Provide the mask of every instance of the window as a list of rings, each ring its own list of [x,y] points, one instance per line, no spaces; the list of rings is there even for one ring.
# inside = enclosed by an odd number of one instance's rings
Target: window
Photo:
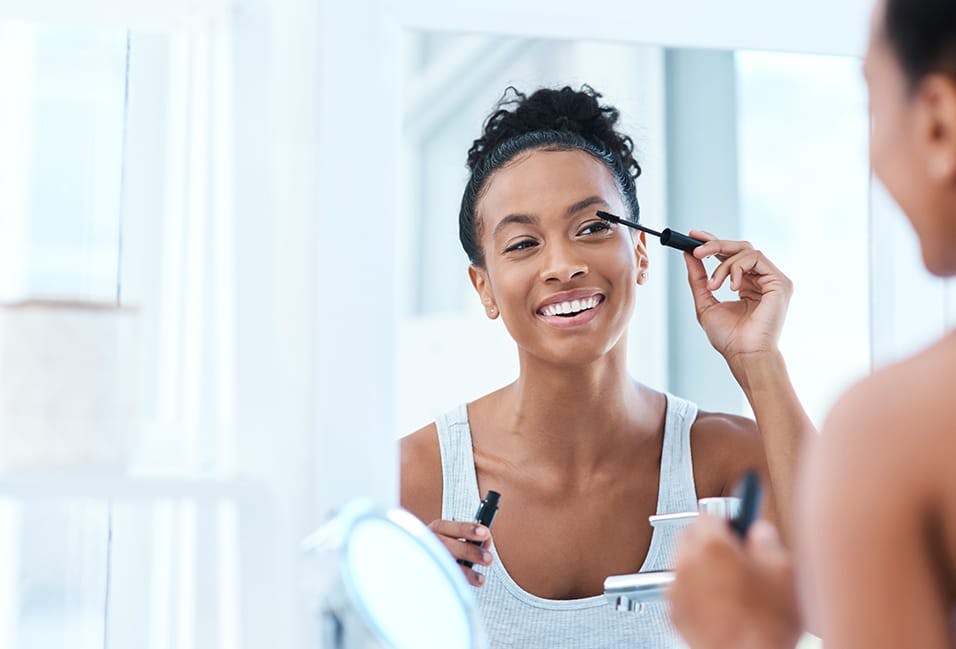
[[[870,366],[869,248],[869,203],[868,120],[866,90],[857,58],[753,52],[737,52],[736,57],[739,108],[738,119],[741,237],[772,253],[774,261],[794,280],[795,288],[781,344],[793,382],[812,419],[818,426],[835,399],[852,381],[866,374]]]
[[[0,226],[5,233],[0,242],[0,297],[7,300],[24,297],[51,296],[112,301],[117,299],[123,143],[126,104],[127,30],[41,26],[0,21],[0,74],[5,90],[0,122],[0,208]]]

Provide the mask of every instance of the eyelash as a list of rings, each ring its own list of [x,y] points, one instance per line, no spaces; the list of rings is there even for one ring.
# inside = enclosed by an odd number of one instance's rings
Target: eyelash
[[[603,232],[610,232],[612,228],[611,224],[603,221],[595,221],[584,226],[578,233],[579,235],[583,234],[586,236],[597,234]],[[538,245],[536,241],[529,239],[525,239],[517,242],[504,250],[505,253],[527,250]],[[593,231],[585,233],[589,229]]]
[[[507,253],[511,252],[527,250],[531,247],[536,247],[538,242],[528,239],[519,241],[505,249],[504,252]]]
[[[596,231],[589,233],[591,234],[595,234],[599,232],[607,232],[612,229],[612,225],[602,220],[600,221],[596,221],[589,223],[582,228],[579,234],[583,233],[586,229],[591,229]]]

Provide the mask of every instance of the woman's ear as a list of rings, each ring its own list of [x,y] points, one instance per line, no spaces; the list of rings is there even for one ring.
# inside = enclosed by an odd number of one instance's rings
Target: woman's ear
[[[918,97],[919,107],[919,134],[924,147],[930,177],[940,182],[950,184],[956,181],[956,83],[946,75],[938,74],[930,74],[921,84]]]
[[[638,275],[637,284],[642,285],[647,281],[649,264],[649,259],[646,244],[646,236],[644,232],[640,232],[635,238],[635,252],[638,264]]]
[[[468,267],[469,277],[484,306],[487,316],[491,319],[496,319],[499,313],[487,275],[487,271],[473,264]]]

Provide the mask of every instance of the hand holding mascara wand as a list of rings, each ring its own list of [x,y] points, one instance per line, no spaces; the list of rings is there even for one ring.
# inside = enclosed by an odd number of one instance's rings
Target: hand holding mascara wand
[[[658,237],[662,245],[670,247],[687,252],[690,252],[705,242],[666,228],[661,233],[632,221],[630,221],[604,211],[596,211],[597,216],[609,222],[624,225]]]

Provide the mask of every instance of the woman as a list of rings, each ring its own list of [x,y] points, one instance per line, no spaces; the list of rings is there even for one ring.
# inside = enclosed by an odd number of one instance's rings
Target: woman
[[[616,108],[601,106],[592,89],[542,89],[527,97],[519,93],[498,106],[467,158],[471,174],[460,208],[460,239],[471,263],[467,271],[489,318],[501,318],[518,348],[520,375],[514,383],[461,407],[406,438],[402,445],[402,504],[428,524],[456,558],[473,562],[480,569],[463,568],[477,598],[493,646],[556,647],[674,646],[678,642],[662,606],[653,606],[643,615],[621,615],[605,603],[602,583],[608,575],[667,568],[672,563],[673,538],[648,526],[647,516],[695,509],[698,497],[727,495],[738,475],[749,466],[768,473],[772,493],[767,514],[776,520],[787,520],[795,452],[810,425],[795,397],[776,344],[792,289],[788,279],[748,243],[721,241],[703,232],[690,233],[709,242],[685,257],[698,319],[751,401],[758,423],[728,414],[699,413],[693,403],[651,389],[633,380],[626,371],[626,331],[642,287],[651,280],[645,237],[596,217],[598,209],[638,220],[635,180],[640,171],[629,139],[614,129],[618,116]],[[492,541],[490,530],[466,522],[474,516],[480,496],[490,489],[502,493],[499,516],[495,519],[493,541],[483,548],[461,541]],[[719,303],[711,294],[729,279],[741,300]],[[701,260],[714,254],[723,261],[709,279]]]
[[[802,482],[797,555],[808,626],[822,636],[827,649],[939,648],[956,646],[953,611],[956,604],[956,454],[956,398],[956,333],[952,332],[919,354],[875,373],[850,390],[837,402],[809,459]],[[956,276],[956,4],[951,0],[882,0],[875,9],[864,69],[872,115],[871,158],[873,169],[906,213],[919,238],[924,264],[935,276]],[[672,591],[675,622],[693,647],[793,647],[801,627],[789,558],[764,525],[743,549],[714,521],[704,521],[682,538],[677,581]]]

